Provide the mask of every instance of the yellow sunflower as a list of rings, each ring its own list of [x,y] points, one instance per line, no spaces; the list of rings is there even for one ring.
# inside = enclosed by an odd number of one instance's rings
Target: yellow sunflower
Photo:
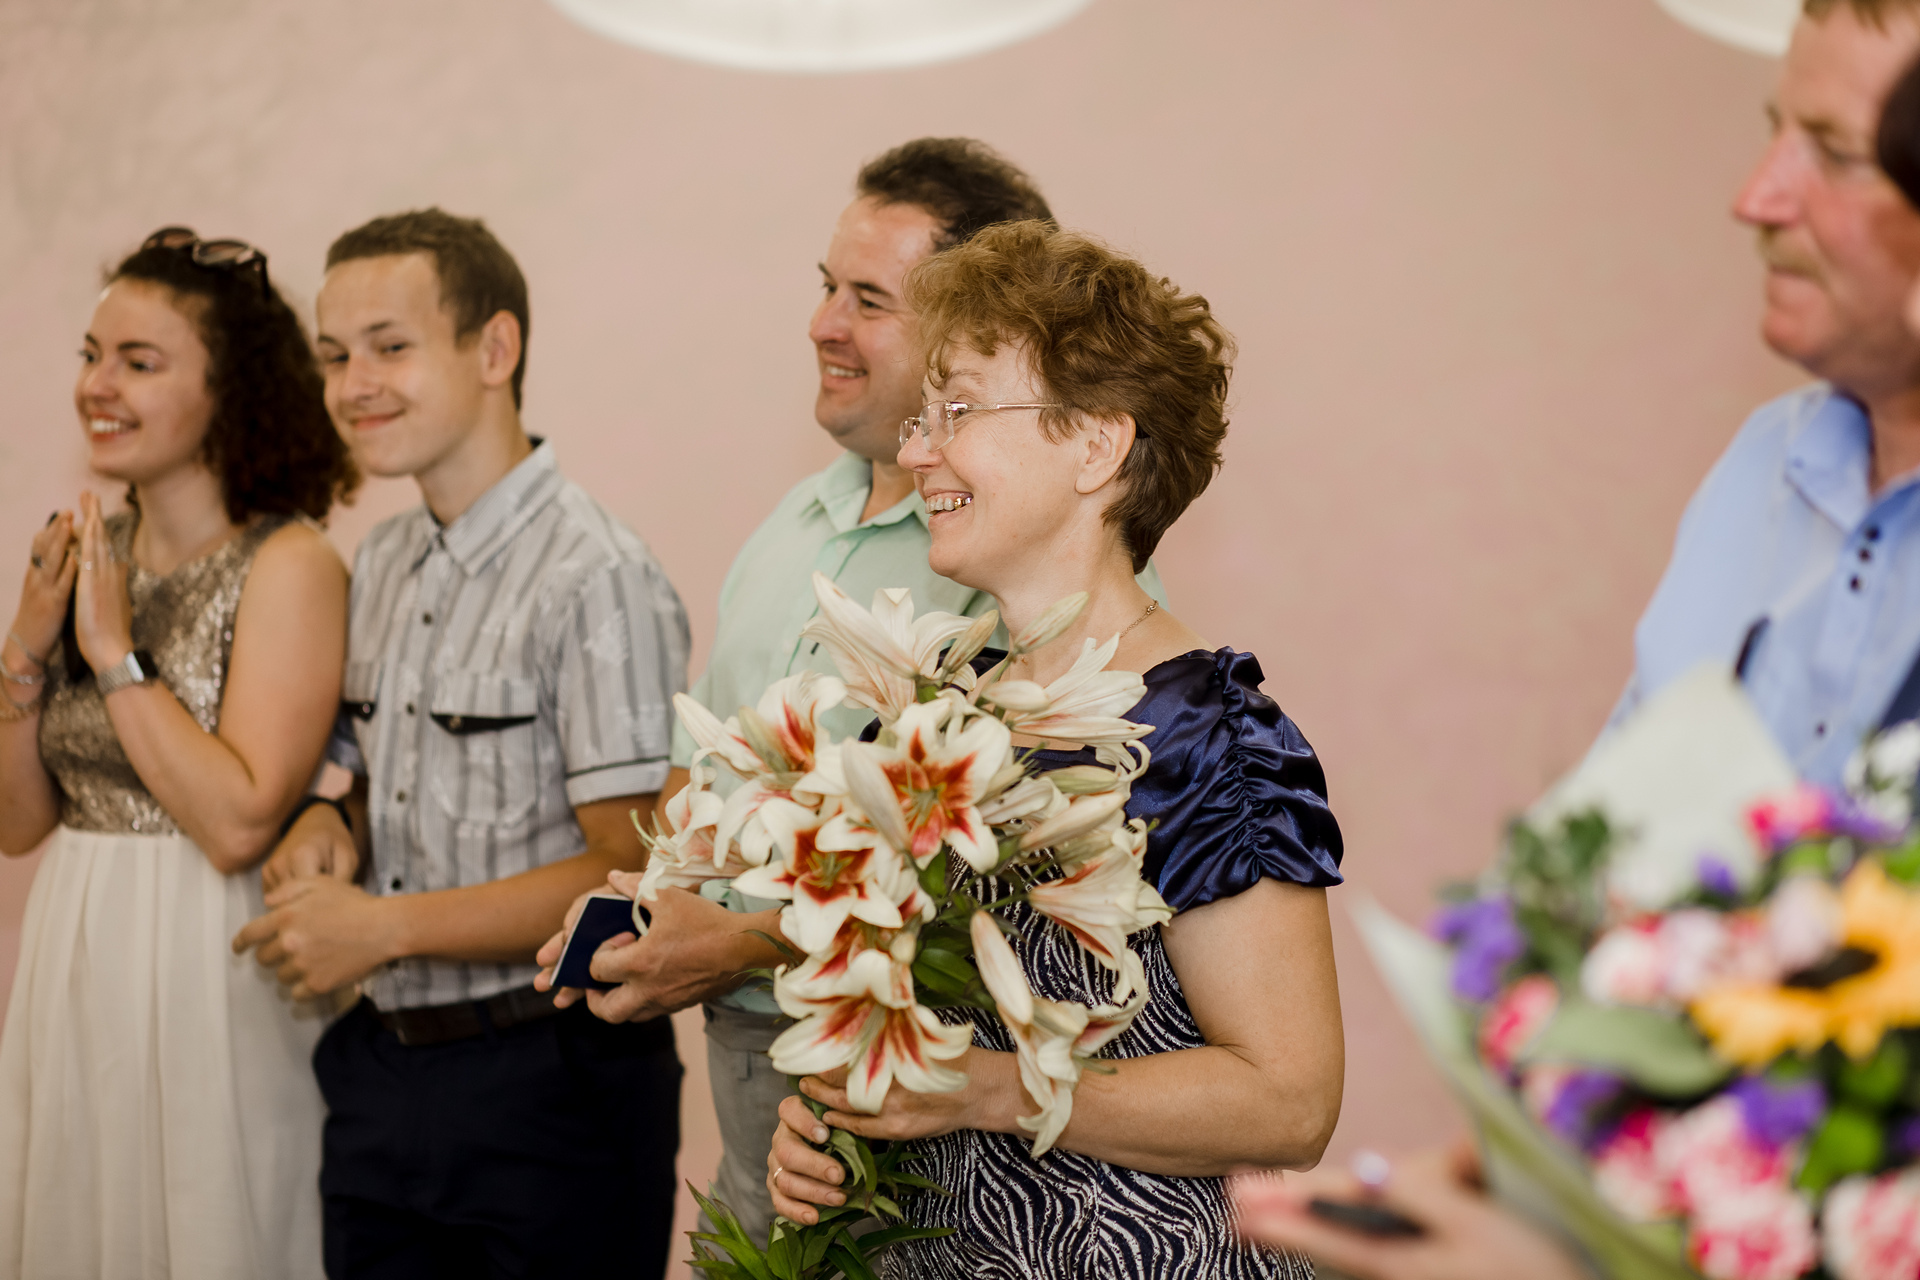
[[[1745,1067],[1761,1067],[1790,1048],[1809,1054],[1831,1040],[1857,1061],[1873,1055],[1888,1027],[1920,1025],[1920,895],[1891,881],[1877,860],[1863,860],[1849,875],[1839,891],[1843,914],[1843,946],[1865,966],[1824,986],[1791,986],[1745,982],[1717,985],[1702,992],[1689,1007],[1693,1018],[1723,1059]]]

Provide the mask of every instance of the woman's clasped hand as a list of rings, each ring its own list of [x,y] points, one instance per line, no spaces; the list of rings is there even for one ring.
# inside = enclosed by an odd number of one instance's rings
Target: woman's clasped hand
[[[974,1047],[947,1064],[968,1077],[967,1086],[952,1093],[921,1093],[901,1088],[889,1089],[880,1113],[869,1115],[854,1110],[845,1087],[847,1072],[844,1067],[800,1080],[801,1095],[784,1099],[768,1159],[768,1183],[777,1212],[793,1221],[810,1224],[819,1218],[814,1205],[838,1206],[846,1201],[839,1187],[846,1173],[837,1159],[811,1145],[827,1141],[829,1125],[874,1140],[903,1141],[934,1137],[964,1129],[1014,1131],[1015,1102],[1026,1104],[1012,1055]],[[807,1099],[827,1109],[817,1118]]]
[[[27,571],[24,576],[19,605],[0,656],[0,673],[7,678],[4,694],[17,708],[36,704],[43,690],[46,668],[58,650],[65,613],[79,569],[73,512],[58,510],[32,538]]]

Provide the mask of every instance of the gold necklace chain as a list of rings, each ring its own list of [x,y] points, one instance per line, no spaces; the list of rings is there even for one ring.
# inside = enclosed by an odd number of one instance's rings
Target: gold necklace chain
[[[1123,640],[1131,631],[1140,625],[1157,610],[1159,603],[1155,600],[1151,600],[1141,616],[1120,633],[1119,638]]]
[[[1116,637],[1116,643],[1140,625],[1158,609],[1158,601],[1150,600],[1146,610],[1132,623]],[[1020,667],[1024,664],[1031,664],[1032,654],[1022,654],[1009,665],[1009,671]]]

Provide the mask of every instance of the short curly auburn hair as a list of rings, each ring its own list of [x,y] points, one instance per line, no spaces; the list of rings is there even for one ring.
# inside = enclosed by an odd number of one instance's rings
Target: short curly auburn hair
[[[242,525],[256,514],[303,515],[322,521],[336,502],[349,502],[361,478],[325,407],[322,379],[312,346],[296,314],[261,272],[199,265],[187,246],[141,248],[121,261],[107,276],[108,284],[126,279],[160,287],[194,326],[209,354],[207,384],[213,408],[202,450],[209,470],[219,478],[228,519]]]
[[[1144,569],[1164,533],[1206,488],[1222,464],[1221,447],[1228,427],[1226,401],[1235,347],[1203,296],[1188,293],[1091,237],[1033,220],[988,226],[964,243],[925,258],[906,277],[906,298],[919,316],[921,348],[936,386],[951,373],[950,352],[959,344],[990,358],[1004,342],[1022,346],[1048,398],[1064,406],[1040,414],[1041,428],[1055,441],[1074,433],[1074,414],[1098,417],[1126,414],[1135,422],[1135,441],[1119,472],[1120,492],[1103,516],[1120,533],[1137,573]]]

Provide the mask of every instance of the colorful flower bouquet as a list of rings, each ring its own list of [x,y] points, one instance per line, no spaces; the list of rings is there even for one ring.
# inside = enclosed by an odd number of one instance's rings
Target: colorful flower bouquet
[[[1494,1148],[1495,1185],[1580,1244],[1609,1276],[1702,1275],[1719,1280],[1782,1280],[1815,1274],[1842,1280],[1916,1280],[1920,1275],[1920,832],[1912,810],[1920,725],[1905,725],[1870,742],[1856,758],[1844,793],[1790,784],[1709,816],[1690,810],[1671,771],[1707,776],[1699,790],[1724,797],[1755,781],[1777,781],[1783,761],[1728,775],[1723,754],[1687,750],[1732,734],[1751,760],[1767,755],[1751,735],[1765,733],[1723,677],[1699,677],[1664,705],[1647,708],[1624,752],[1690,761],[1635,780],[1619,749],[1589,765],[1612,778],[1596,790],[1577,776],[1511,829],[1502,861],[1477,881],[1454,887],[1430,929],[1448,954],[1426,954],[1377,909],[1361,926]],[[1678,856],[1674,831],[1723,831],[1721,840]],[[1435,966],[1444,965],[1451,1009],[1432,991]],[[1662,865],[1647,864],[1649,833]]]
[[[974,664],[999,622],[935,613],[915,618],[907,591],[881,591],[864,611],[819,573],[813,577],[821,613],[803,634],[826,644],[843,678],[807,672],[780,681],[725,722],[683,695],[675,707],[699,747],[691,785],[664,805],[665,825],[643,836],[652,851],[638,896],[729,880],[741,893],[785,901],[780,927],[798,953],[771,976],[776,1001],[796,1021],[770,1048],[774,1067],[797,1077],[845,1068],[852,1107],[876,1114],[893,1086],[929,1094],[961,1089],[967,1077],[945,1064],[968,1051],[976,1016],[998,1015],[1016,1042],[1020,1080],[1040,1111],[1021,1120],[1041,1158],[1069,1122],[1074,1088],[1090,1060],[1129,1025],[1146,1001],[1145,976],[1126,936],[1168,920],[1172,912],[1140,875],[1147,827],[1124,816],[1131,783],[1150,759],[1139,739],[1152,730],[1122,717],[1145,693],[1138,674],[1105,670],[1118,642],[1087,643],[1070,670],[1049,686],[1001,678],[1006,660],[977,675]],[[849,1229],[866,1218],[902,1219],[901,1197],[941,1192],[906,1169],[912,1153],[835,1130],[825,1145],[846,1167],[848,1202],[809,1227],[777,1220],[767,1250],[758,1250],[726,1207],[695,1194],[716,1230],[695,1234],[695,1265],[717,1275],[769,1280],[871,1275],[870,1258],[889,1245],[935,1233],[900,1224],[856,1235]],[[1031,905],[1035,927],[1062,928],[1114,975],[1110,1002],[1092,1008],[1044,999],[1031,992],[999,912],[1019,901]],[[1010,642],[1008,660],[1053,642],[1085,607],[1084,594],[1063,601]],[[1011,740],[1014,735],[1095,748],[1097,763],[1042,772]],[[828,740],[819,716],[844,702],[874,711],[880,727],[873,742]],[[742,780],[725,799],[711,789],[720,767]]]

